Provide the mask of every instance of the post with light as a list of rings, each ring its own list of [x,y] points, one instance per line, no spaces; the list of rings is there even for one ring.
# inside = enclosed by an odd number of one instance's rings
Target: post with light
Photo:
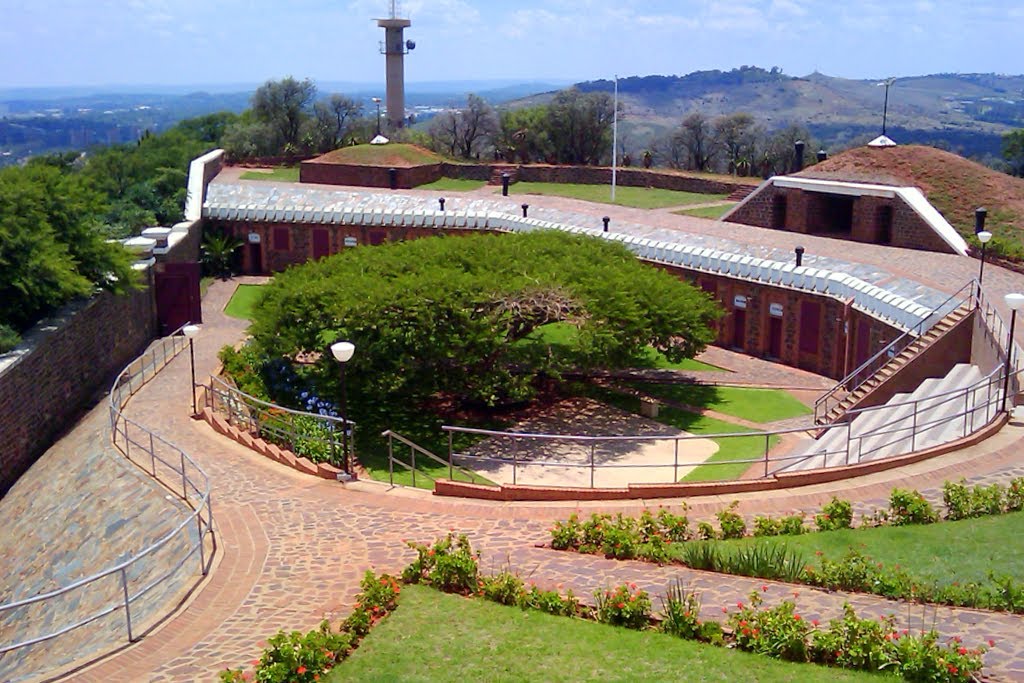
[[[1011,311],[1011,315],[1004,376],[1003,399],[1003,411],[1008,412],[1009,383],[1012,366],[1013,345],[1016,316],[1018,310],[1024,307],[1024,294],[1018,293],[1010,293],[1004,296],[1005,303]]]
[[[891,77],[877,84],[879,86],[884,86],[885,90],[883,113],[883,122],[882,135],[885,136],[886,134],[887,108],[889,88],[893,85],[896,79],[895,77]]]
[[[345,341],[340,341],[331,345],[330,349],[333,356],[339,362],[342,396],[342,404],[341,404],[343,423],[343,468],[345,472],[349,472],[349,451],[348,442],[349,420],[347,410],[347,394],[345,374],[345,368],[347,363],[352,357],[354,353],[355,347],[351,342]]]
[[[377,114],[376,115],[376,135],[379,136],[381,135],[380,115],[380,110],[381,98],[377,97],[373,97],[372,100],[376,105]]]
[[[980,295],[983,278],[986,254],[986,246],[992,237],[992,233],[984,230],[975,235],[981,244],[981,249],[979,273],[978,279],[979,295]]]
[[[196,378],[193,339],[200,331],[200,327],[194,324],[190,324],[182,327],[182,332],[188,340],[189,347],[191,378],[192,410],[193,415],[198,414],[196,394]]]

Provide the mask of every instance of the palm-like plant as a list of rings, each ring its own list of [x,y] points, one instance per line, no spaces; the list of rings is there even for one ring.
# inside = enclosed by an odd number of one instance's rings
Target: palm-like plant
[[[210,273],[225,279],[230,278],[234,253],[242,246],[242,242],[236,238],[226,233],[211,233],[206,235],[201,248],[201,260]]]

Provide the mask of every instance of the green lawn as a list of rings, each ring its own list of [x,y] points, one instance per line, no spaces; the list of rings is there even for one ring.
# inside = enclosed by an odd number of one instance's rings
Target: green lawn
[[[761,458],[764,454],[766,437],[760,435],[721,437],[713,439],[719,446],[719,450],[699,466],[683,477],[682,481],[705,481],[737,479],[752,466],[750,462],[733,462]],[[751,429],[691,412],[665,406],[660,409],[657,421],[673,426],[693,434],[740,434],[757,431]],[[591,397],[630,412],[640,414],[640,400],[636,397],[601,388],[589,387],[585,391]],[[769,448],[777,444],[779,436],[769,436],[768,441]]]
[[[289,167],[278,167],[268,171],[247,171],[242,173],[239,177],[243,180],[272,180],[290,182],[299,182],[299,166],[291,166]]]
[[[720,542],[731,548],[739,544],[783,544],[803,552],[806,561],[814,566],[820,564],[815,551],[820,551],[829,559],[839,559],[851,547],[887,566],[898,565],[915,575],[947,585],[952,583],[987,582],[989,571],[1024,581],[1024,543],[1017,542],[1024,522],[1024,512],[928,525],[868,528],[811,533],[800,536],[753,538]]]
[[[327,682],[360,681],[682,681],[698,682],[725,681],[793,682],[874,681],[887,680],[877,675],[774,660],[770,658],[678,639],[664,634],[637,631],[511,607],[445,594],[423,586],[404,586],[397,610],[372,630],[356,651],[322,680]]]
[[[510,194],[517,195],[535,194],[560,196],[594,202],[649,209],[716,201],[725,199],[728,195],[720,194],[705,194],[638,187],[620,186],[616,187],[616,199],[612,203],[610,193],[611,189],[609,185],[518,182],[510,185]]]
[[[247,320],[251,320],[254,308],[259,299],[262,295],[262,285],[254,285],[240,284],[231,298],[224,310],[225,314],[231,317]]]
[[[442,178],[436,181],[418,186],[415,189],[459,192],[463,192],[477,190],[486,185],[485,181],[448,178]]]
[[[754,422],[765,423],[810,414],[811,409],[783,390],[736,387],[726,387],[702,384],[682,383],[675,384],[635,381],[627,384],[632,387],[652,396],[694,407],[704,408]]]
[[[727,205],[695,208],[691,209],[683,209],[672,212],[679,215],[686,215],[711,219],[717,219],[721,217],[735,206],[735,202]]]

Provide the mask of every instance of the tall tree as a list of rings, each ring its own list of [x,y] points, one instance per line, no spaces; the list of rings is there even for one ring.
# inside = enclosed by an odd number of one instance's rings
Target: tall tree
[[[755,120],[749,113],[739,112],[718,117],[714,123],[714,137],[716,142],[725,155],[729,172],[737,173],[741,166],[748,166],[753,160],[746,156],[752,144],[752,137],[754,133]]]
[[[549,135],[558,163],[595,165],[610,157],[611,145],[611,129],[614,113],[612,98],[605,92],[583,93],[575,87],[557,93],[548,108],[548,125]]]
[[[676,134],[678,136],[679,144],[687,150],[688,158],[688,167],[693,170],[702,171],[709,170],[711,162],[715,154],[713,126],[708,117],[701,112],[693,112],[684,118]]]
[[[505,156],[508,161],[518,160],[522,163],[547,160],[553,153],[547,124],[548,116],[548,108],[544,105],[503,111],[500,116],[500,122],[495,144]]]
[[[344,146],[345,139],[349,136],[355,119],[363,115],[363,106],[351,98],[335,93],[324,100],[317,101],[314,106],[314,142],[318,151],[325,152]]]
[[[1004,159],[1008,162],[1010,169],[1010,173],[1013,175],[1024,177],[1024,129],[1019,129],[1004,135],[1002,139],[1002,154]]]
[[[310,116],[310,110],[317,93],[316,87],[309,78],[299,81],[290,76],[278,81],[270,80],[256,90],[251,99],[252,110],[257,119],[270,125],[278,135],[282,149],[286,151],[297,151],[301,145],[300,135],[304,121]]]
[[[465,108],[453,109],[436,116],[428,130],[432,140],[431,146],[436,150],[445,152],[451,156],[459,156],[465,159],[470,159],[481,153],[489,146],[494,145],[494,139],[499,129],[498,119],[493,109],[485,100],[474,94],[469,94]]]

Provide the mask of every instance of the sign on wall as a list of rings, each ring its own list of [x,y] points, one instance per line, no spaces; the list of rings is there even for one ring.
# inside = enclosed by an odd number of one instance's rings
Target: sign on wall
[[[734,308],[739,309],[747,309],[747,297],[743,295],[736,295],[733,302]]]
[[[259,244],[261,241],[261,237],[259,233],[254,232],[250,232],[248,235],[248,243],[253,244]]]
[[[357,246],[358,242],[357,237],[344,237],[344,247],[353,247]]]
[[[783,317],[784,313],[784,309],[782,304],[775,303],[771,303],[769,307],[769,313],[771,317]]]

